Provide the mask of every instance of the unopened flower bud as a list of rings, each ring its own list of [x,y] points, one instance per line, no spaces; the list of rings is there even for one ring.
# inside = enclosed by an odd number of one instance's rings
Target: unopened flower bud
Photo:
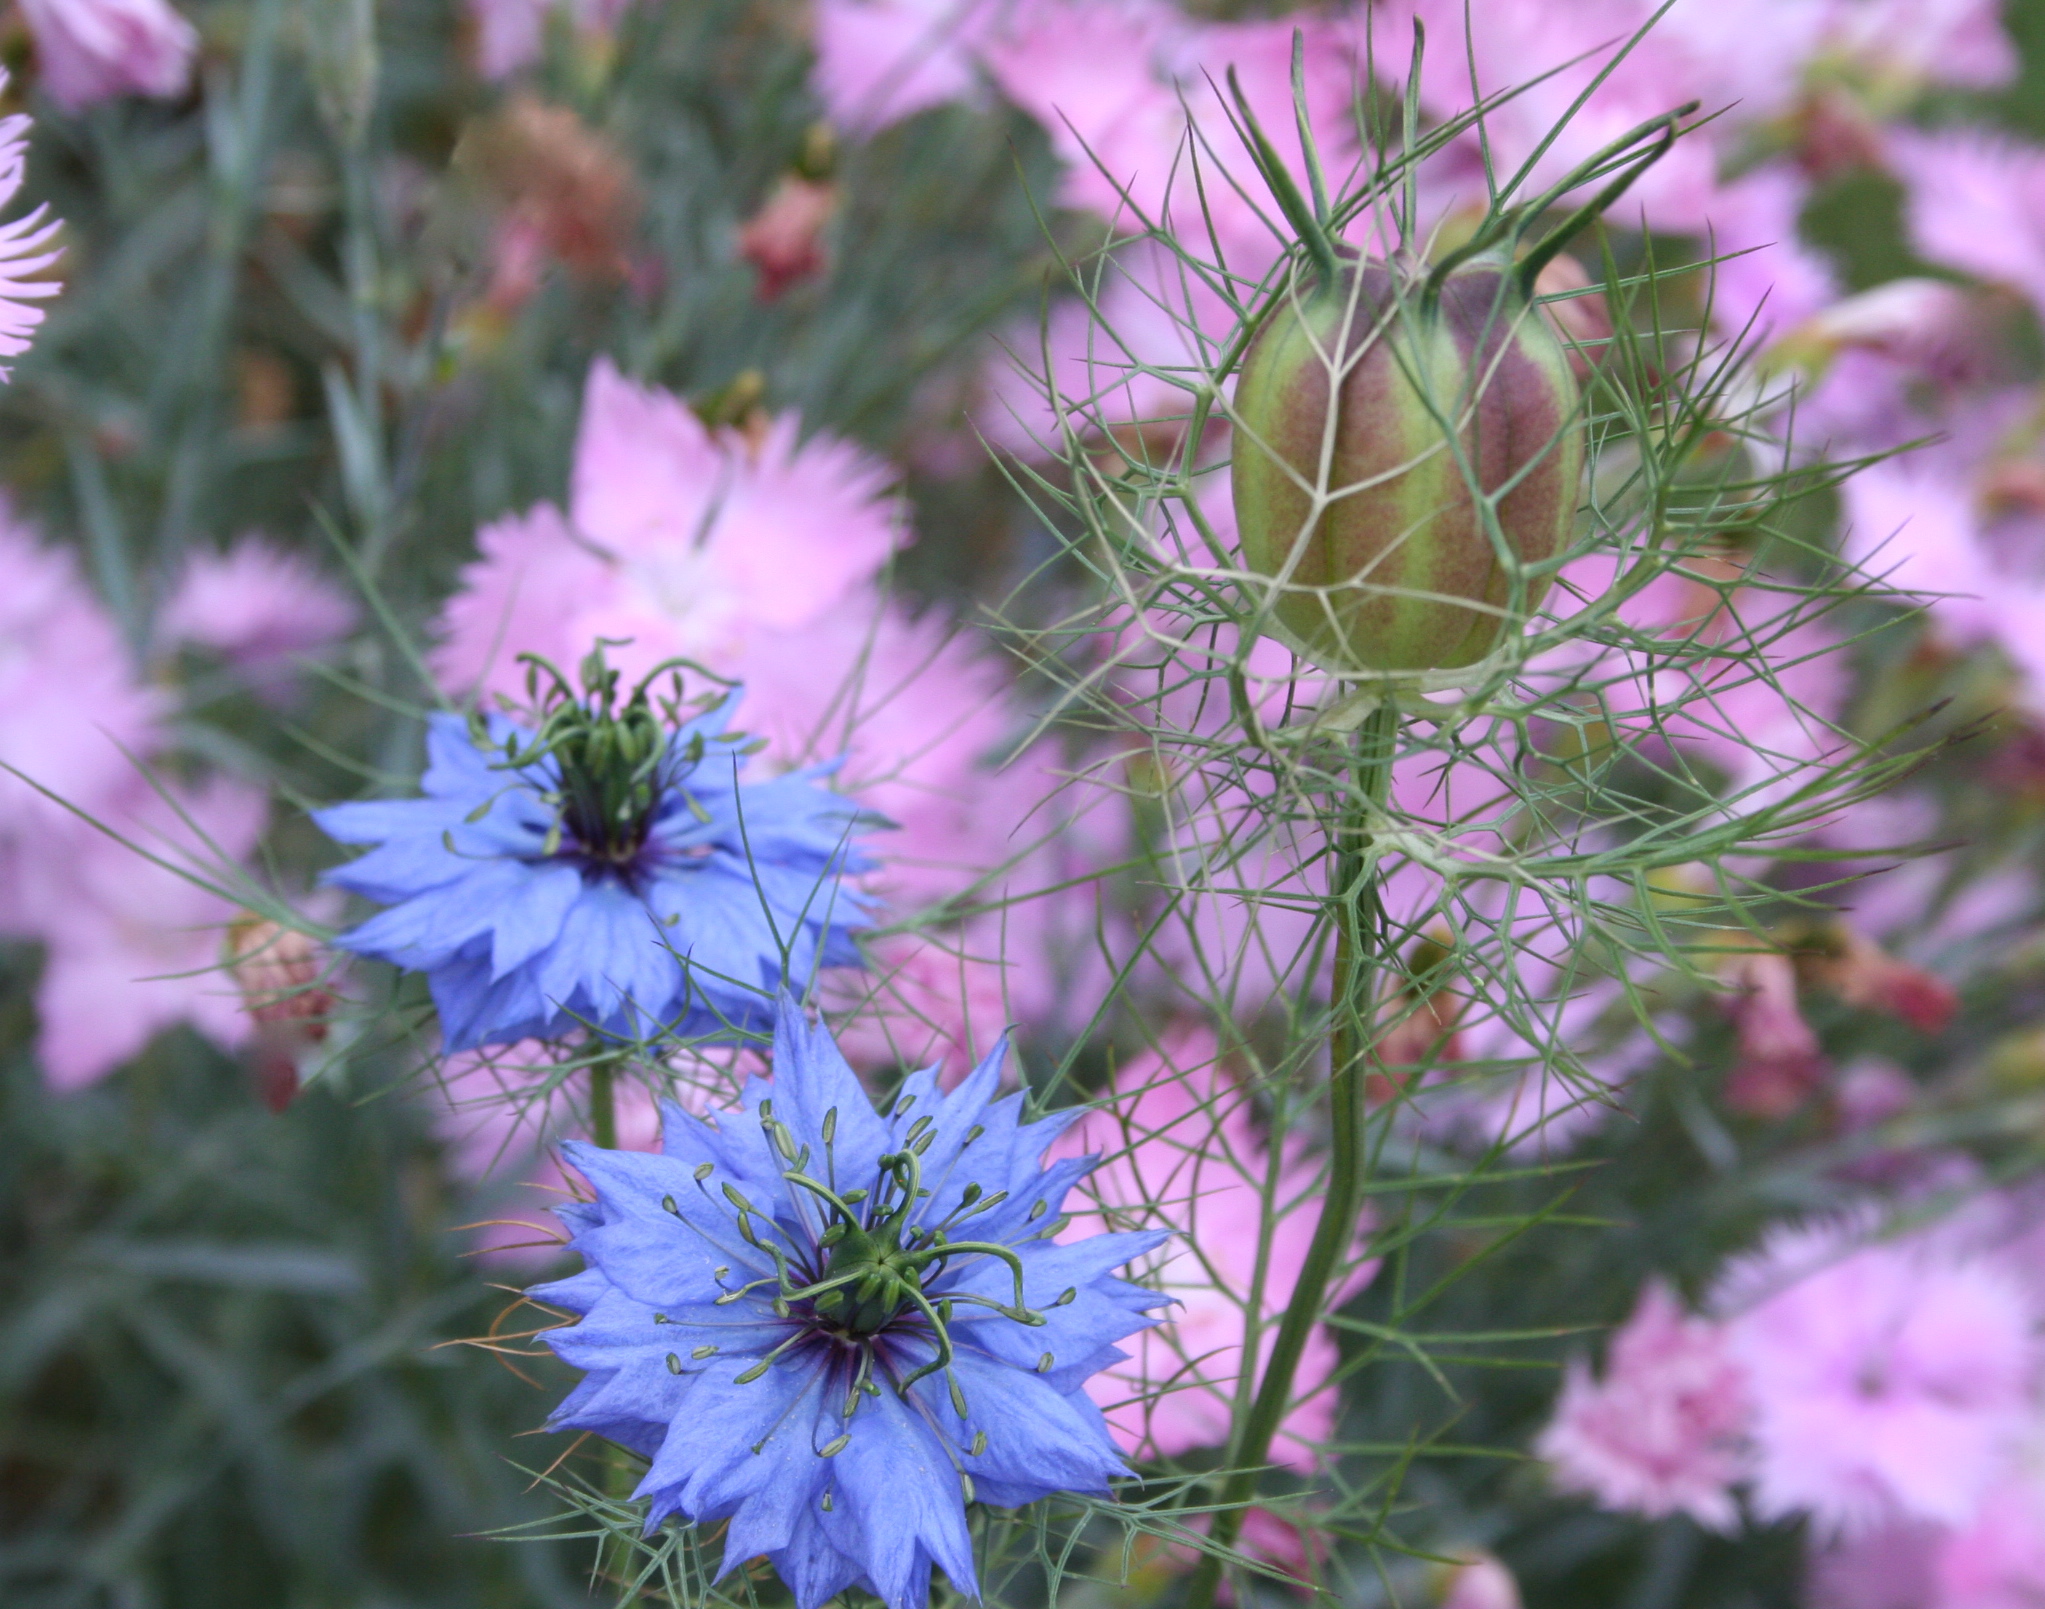
[[[1518,267],[1489,253],[1462,263],[1430,285],[1410,267],[1371,261],[1349,265],[1333,289],[1304,294],[1276,308],[1245,354],[1236,388],[1233,494],[1244,563],[1277,583],[1270,630],[1322,668],[1346,673],[1458,668],[1482,659],[1537,605],[1548,578],[1525,571],[1558,553],[1575,519],[1585,446],[1577,390],[1565,344],[1523,291]]]
[[[744,224],[739,235],[739,255],[758,271],[757,299],[770,303],[795,283],[821,272],[826,265],[823,234],[838,204],[835,185],[798,175],[786,175],[759,210]]]
[[[1728,1003],[1737,1029],[1738,1059],[1725,1084],[1726,1105],[1743,1115],[1772,1121],[1791,1115],[1822,1086],[1829,1069],[1817,1036],[1800,1012],[1794,961],[1785,953],[1755,950],[1737,953],[1721,964],[1721,975],[1734,992]]]
[[[1891,1014],[1924,1033],[1938,1033],[1948,1026],[1959,1008],[1959,996],[1952,986],[1936,975],[1893,956],[1847,922],[1839,921],[1801,936],[1795,957],[1801,979],[1831,989],[1848,1006]]]
[[[229,966],[250,1016],[258,1023],[297,1025],[306,1038],[315,1042],[326,1037],[327,1019],[335,1003],[332,993],[321,985],[326,966],[313,939],[253,914],[243,914],[228,929],[227,947]]]

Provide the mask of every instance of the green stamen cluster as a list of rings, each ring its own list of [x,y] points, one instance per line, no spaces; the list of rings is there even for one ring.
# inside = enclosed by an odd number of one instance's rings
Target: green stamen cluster
[[[619,672],[606,664],[601,640],[579,666],[580,691],[554,664],[535,654],[518,656],[527,667],[527,704],[537,716],[537,729],[529,741],[515,735],[503,743],[497,769],[526,772],[543,761],[553,761],[559,782],[542,796],[556,813],[542,848],[551,857],[566,848],[604,867],[623,872],[631,869],[665,800],[676,791],[700,822],[710,818],[681,782],[703,758],[707,745],[699,733],[678,749],[671,737],[690,717],[714,708],[720,697],[685,705],[681,669],[699,669],[682,658],[662,661],[621,698]],[[657,695],[654,687],[665,676],[671,681],[667,693]],[[479,719],[476,724],[479,746],[490,745]]]
[[[981,1305],[1024,1325],[1042,1326],[1046,1319],[1025,1302],[1022,1264],[1014,1250],[992,1241],[956,1238],[960,1226],[1007,1201],[1009,1192],[984,1193],[978,1184],[967,1184],[955,1209],[935,1224],[911,1226],[911,1218],[932,1193],[922,1182],[921,1160],[937,1136],[927,1115],[910,1125],[902,1150],[881,1155],[872,1186],[840,1188],[834,1149],[837,1110],[827,1111],[822,1127],[825,1152],[822,1180],[809,1171],[812,1155],[773,1114],[771,1099],[760,1104],[761,1125],[785,1163],[782,1178],[820,1211],[810,1249],[791,1255],[753,1225],[767,1216],[732,1184],[720,1187],[724,1200],[736,1211],[739,1236],[775,1261],[776,1274],[727,1291],[715,1300],[722,1306],[771,1287],[777,1316],[802,1320],[786,1339],[737,1378],[739,1384],[760,1378],[782,1354],[820,1335],[859,1352],[843,1412],[849,1418],[863,1395],[877,1395],[873,1342],[900,1321],[927,1323],[936,1350],[931,1360],[893,1382],[899,1394],[930,1374],[945,1373],[954,1410],[966,1414],[965,1394],[950,1369],[955,1355],[949,1329],[955,1304]],[[1011,1304],[968,1293],[927,1294],[927,1287],[958,1257],[995,1257],[1007,1266],[1014,1284]],[[706,1162],[697,1169],[697,1183],[705,1190],[714,1167]],[[842,1438],[821,1452],[828,1457],[843,1445]],[[1075,1298],[1075,1290],[1059,1296],[1058,1306]],[[967,1146],[983,1131],[968,1134]]]

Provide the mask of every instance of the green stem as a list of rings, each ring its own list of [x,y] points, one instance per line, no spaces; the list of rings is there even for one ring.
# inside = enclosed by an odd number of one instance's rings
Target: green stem
[[[1236,1541],[1273,1439],[1290,1406],[1297,1368],[1354,1237],[1363,1199],[1367,1063],[1373,1040],[1372,999],[1379,922],[1376,865],[1368,823],[1387,797],[1398,723],[1396,708],[1386,702],[1369,716],[1360,732],[1355,763],[1355,792],[1341,803],[1328,830],[1336,869],[1331,890],[1337,916],[1330,1036],[1330,1150],[1324,1203],[1291,1298],[1283,1314],[1256,1395],[1230,1450],[1231,1469],[1210,1532],[1211,1544],[1189,1586],[1186,1609],[1210,1609],[1222,1574],[1222,1552]]]
[[[606,1056],[591,1063],[588,1069],[589,1130],[592,1141],[603,1149],[616,1149],[617,1141],[615,1078],[623,1057]],[[605,1497],[621,1503],[629,1500],[638,1480],[628,1451],[608,1441],[602,1447],[602,1490]],[[632,1580],[634,1550],[630,1541],[607,1535],[600,1545],[599,1569],[622,1585]]]
[[[617,1062],[615,1058],[605,1058],[591,1064],[588,1071],[591,1140],[600,1148],[611,1149],[617,1148],[615,1088]]]

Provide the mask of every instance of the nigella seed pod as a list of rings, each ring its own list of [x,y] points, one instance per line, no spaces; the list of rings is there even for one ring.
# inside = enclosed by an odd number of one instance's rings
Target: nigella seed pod
[[[1481,660],[1538,605],[1547,577],[1525,572],[1560,551],[1575,519],[1584,453],[1584,429],[1568,350],[1522,288],[1522,271],[1502,254],[1484,253],[1431,277],[1408,266],[1372,261],[1346,263],[1332,288],[1309,292],[1277,306],[1244,355],[1234,396],[1233,497],[1244,564],[1276,583],[1266,630],[1324,669],[1345,673],[1454,669]]]

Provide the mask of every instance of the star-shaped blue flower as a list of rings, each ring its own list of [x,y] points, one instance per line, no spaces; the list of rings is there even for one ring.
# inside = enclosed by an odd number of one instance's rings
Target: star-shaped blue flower
[[[315,821],[339,842],[379,846],[324,875],[324,881],[391,907],[337,940],[345,948],[427,974],[447,1050],[562,1037],[583,1026],[631,1038],[732,1038],[764,1028],[784,980],[802,987],[817,967],[860,964],[850,932],[866,922],[867,900],[840,880],[873,864],[853,846],[852,832],[871,822],[848,800],[817,785],[823,766],[760,783],[741,784],[742,746],[725,732],[732,703],[656,732],[642,708],[643,763],[619,768],[616,730],[595,745],[550,742],[502,716],[490,716],[483,737],[452,713],[430,717],[423,799],[347,803],[316,812]]]
[[[587,1270],[529,1293],[581,1317],[545,1337],[560,1358],[588,1374],[552,1418],[555,1428],[594,1431],[652,1460],[636,1495],[650,1498],[649,1532],[673,1513],[702,1525],[728,1520],[722,1568],[767,1555],[804,1609],[858,1584],[898,1609],[923,1609],[934,1562],[960,1590],[978,1595],[966,1513],[970,1501],[1015,1507],[1063,1490],[1102,1493],[1125,1466],[1083,1384],[1125,1354],[1113,1343],[1147,1326],[1166,1299],[1111,1272],[1160,1244],[1163,1233],[1106,1233],[1059,1245],[1061,1201],[1097,1159],[1040,1160],[1076,1112],[1024,1124],[1020,1094],[995,1100],[1005,1043],[946,1096],[933,1068],[911,1076],[885,1115],[878,1115],[831,1038],[784,999],[775,1033],[773,1081],[751,1080],[738,1109],[703,1119],[666,1107],[663,1155],[565,1147],[597,1199],[560,1209]]]

